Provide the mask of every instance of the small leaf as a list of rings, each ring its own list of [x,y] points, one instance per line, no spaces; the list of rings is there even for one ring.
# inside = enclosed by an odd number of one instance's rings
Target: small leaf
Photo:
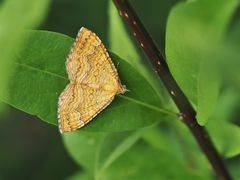
[[[226,122],[222,121],[216,122],[216,120],[207,125],[207,127],[211,135],[212,135],[213,141],[220,153],[226,157],[232,157],[240,154],[240,146],[239,148],[240,140],[240,127],[230,122]]]
[[[65,63],[67,55],[74,40],[71,38],[61,34],[42,31],[28,31],[25,35],[25,39],[22,51],[15,56],[14,63],[12,67],[12,72],[9,78],[10,81],[8,89],[10,97],[3,97],[2,100],[7,103],[17,108],[30,114],[38,116],[41,119],[52,124],[57,125],[57,104],[59,95],[69,82],[67,76],[65,68]],[[175,116],[175,114],[159,107],[160,102],[156,93],[144,78],[130,65],[115,55],[111,53],[112,60],[115,64],[119,63],[118,71],[123,84],[125,84],[130,91],[123,95],[118,95],[112,103],[90,123],[82,129],[92,131],[121,131],[125,130],[136,129],[154,124],[168,115],[172,115]]]

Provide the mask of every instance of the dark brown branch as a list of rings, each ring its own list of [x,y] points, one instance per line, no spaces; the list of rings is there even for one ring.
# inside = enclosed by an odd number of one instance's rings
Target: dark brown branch
[[[231,179],[229,174],[221,159],[221,158],[213,144],[206,130],[196,122],[196,112],[181,89],[180,89],[178,85],[171,74],[164,58],[160,52],[138,17],[133,9],[127,0],[113,0],[120,14],[126,21],[136,39],[149,58],[156,72],[162,80],[166,88],[180,111],[180,117],[185,124],[186,124],[193,134],[202,150],[205,154],[207,158],[212,166],[218,178],[218,179],[225,180]]]

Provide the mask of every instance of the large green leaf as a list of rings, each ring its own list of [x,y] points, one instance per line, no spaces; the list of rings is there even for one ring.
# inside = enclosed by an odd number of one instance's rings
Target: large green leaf
[[[16,54],[10,77],[10,81],[8,90],[11,95],[10,97],[2,97],[3,101],[23,111],[37,116],[43,120],[52,124],[57,124],[57,106],[58,96],[69,82],[67,78],[65,67],[65,59],[74,40],[67,36],[55,33],[40,31],[28,31],[25,35],[25,39],[22,51],[18,54]],[[123,84],[125,84],[130,91],[123,95],[118,95],[110,106],[96,117],[89,125],[84,127],[83,129],[91,131],[120,131],[141,128],[157,122],[165,117],[165,115],[174,115],[176,114],[164,109],[161,109],[159,99],[153,89],[143,77],[130,65],[115,55],[111,54],[114,63],[119,63],[118,71]]]
[[[167,61],[171,71],[180,86],[197,109],[197,119],[199,124],[204,125],[214,109],[217,100],[219,88],[219,82],[216,65],[217,60],[212,52],[221,40],[231,17],[238,4],[238,0],[231,0],[227,1],[223,0],[212,1],[204,0],[199,1],[190,1],[181,3],[172,10],[168,20],[166,39],[166,49]]]
[[[131,132],[111,133],[107,133],[76,131],[76,132],[64,134],[64,142],[65,146],[72,157],[75,161],[96,179],[100,179],[104,175],[111,164],[117,159],[125,152],[141,137],[142,131]]]
[[[6,84],[7,85],[8,78],[8,74],[11,69],[9,67],[11,63],[13,51],[18,51],[22,39],[21,34],[25,28],[33,28],[37,26],[42,21],[45,16],[46,11],[50,0],[34,0],[36,1],[28,0],[15,1],[13,0],[6,0],[1,4],[0,11],[0,25],[1,29],[0,34],[0,47],[1,51],[0,60],[0,96],[8,95],[5,89]]]

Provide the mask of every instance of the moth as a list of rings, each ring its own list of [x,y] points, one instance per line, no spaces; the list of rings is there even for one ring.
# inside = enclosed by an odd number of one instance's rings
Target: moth
[[[116,94],[127,92],[126,86],[121,84],[117,71],[106,49],[97,35],[93,32],[82,26],[77,36],[66,62],[66,69],[70,82],[63,91],[59,97],[58,106],[58,119],[59,129],[61,133],[74,131],[82,127],[90,121],[112,102]]]

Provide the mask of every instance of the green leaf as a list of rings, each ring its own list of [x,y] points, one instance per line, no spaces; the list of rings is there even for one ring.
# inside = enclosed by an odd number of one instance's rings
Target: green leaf
[[[11,71],[10,67],[12,59],[13,52],[18,51],[21,45],[22,33],[25,28],[33,28],[39,25],[44,18],[49,4],[49,0],[34,0],[36,1],[28,0],[23,0],[19,1],[11,0],[6,0],[1,4],[0,11],[0,28],[1,26],[0,35],[0,47],[1,51],[0,62],[0,84],[1,82],[0,91],[0,96],[7,96],[8,92],[5,89],[7,85],[9,71]]]
[[[207,125],[207,128],[217,148],[222,155],[229,158],[240,154],[240,127],[234,124],[230,121],[233,116],[234,118],[235,111],[239,104],[239,98],[240,100],[239,92],[232,89],[227,89],[222,93],[217,104],[214,115],[211,119]]]
[[[72,133],[66,133],[63,137],[65,146],[72,157],[75,161],[89,173],[97,179],[99,179],[104,175],[111,164],[125,152],[141,137],[142,131],[131,132],[113,133],[102,133],[77,131]]]
[[[9,78],[10,82],[8,91],[11,96],[2,98],[3,101],[17,108],[30,114],[38,116],[41,119],[52,124],[57,125],[57,103],[59,95],[69,82],[67,78],[65,67],[65,60],[72,44],[74,40],[67,36],[56,33],[41,31],[28,31],[25,35],[25,39],[22,51],[15,56],[14,63],[12,67],[12,72]],[[115,55],[111,53],[114,64],[119,63],[118,71],[123,84],[125,84],[130,91],[122,95],[118,95],[110,106],[97,116],[93,121],[83,128],[84,130],[93,131],[120,131],[141,128],[157,122],[167,116],[164,115],[171,115],[175,116],[175,114],[158,106],[160,103],[158,97],[152,88],[144,78],[130,65]]]
[[[221,154],[226,157],[232,157],[240,154],[240,146],[239,148],[240,140],[240,127],[230,122],[219,121],[215,120],[214,123],[209,123],[209,125],[207,125],[209,131],[212,136],[213,140],[214,143]]]
[[[200,125],[205,125],[215,106],[217,100],[219,88],[218,71],[214,66],[217,61],[217,56],[215,60],[212,51],[215,51],[214,47],[218,45],[223,37],[230,19],[238,4],[238,0],[231,0],[227,1],[223,0],[212,1],[204,0],[200,1],[190,1],[181,3],[174,8],[173,9],[170,14],[167,25],[166,42],[166,48],[167,62],[174,77],[187,96],[192,102],[197,109],[197,120]],[[210,69],[213,71],[209,71],[208,68]]]

